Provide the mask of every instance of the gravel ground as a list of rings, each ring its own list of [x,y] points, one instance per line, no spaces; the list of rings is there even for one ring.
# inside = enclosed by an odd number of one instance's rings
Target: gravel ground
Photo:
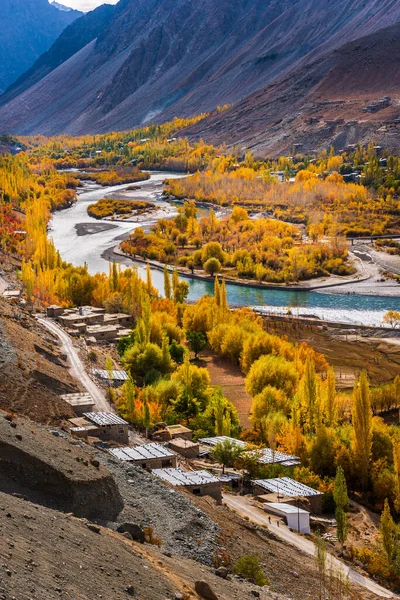
[[[101,463],[109,469],[114,476],[124,501],[125,507],[118,517],[118,522],[128,521],[153,527],[155,533],[162,541],[164,550],[176,554],[195,559],[204,564],[211,564],[214,553],[217,547],[218,526],[214,523],[183,494],[170,488],[148,473],[136,467],[117,461],[103,452],[99,452],[98,457]]]

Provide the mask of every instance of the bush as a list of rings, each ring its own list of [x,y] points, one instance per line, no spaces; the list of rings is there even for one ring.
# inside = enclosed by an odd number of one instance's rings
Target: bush
[[[249,580],[253,580],[257,586],[262,586],[269,585],[269,581],[262,570],[259,559],[256,555],[246,555],[239,559],[234,567],[234,573],[241,575],[245,578]]]
[[[298,379],[298,375],[296,369],[295,364],[284,359],[284,358],[271,355],[264,355],[253,364],[246,379],[246,388],[247,392],[254,396],[261,393],[266,386],[271,386],[281,390],[289,397],[292,397],[296,390]]]
[[[204,270],[209,274],[212,276],[216,273],[220,272],[221,268],[221,264],[219,260],[215,258],[209,258],[203,265]]]

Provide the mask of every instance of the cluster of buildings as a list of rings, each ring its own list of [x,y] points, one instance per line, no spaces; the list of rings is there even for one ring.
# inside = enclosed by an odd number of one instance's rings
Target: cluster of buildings
[[[374,102],[369,103],[363,110],[363,112],[374,113],[375,113],[390,106],[391,102],[391,97],[387,96],[382,98],[381,98]]]
[[[218,501],[222,501],[222,487],[227,484],[235,484],[242,480],[242,476],[237,473],[214,474],[204,469],[187,470],[191,465],[185,470],[179,467],[179,458],[192,459],[209,457],[216,445],[227,440],[245,448],[245,442],[224,436],[203,438],[196,442],[192,441],[192,431],[183,425],[161,426],[153,433],[153,441],[132,447],[129,444],[129,424],[115,413],[93,412],[94,405],[91,396],[86,393],[77,393],[62,396],[73,408],[77,416],[69,420],[71,434],[78,438],[87,440],[91,437],[102,441],[102,444],[115,459],[149,471],[160,480],[173,488],[185,490],[197,496],[210,496]],[[254,480],[251,483],[254,499],[261,504],[263,510],[274,516],[286,521],[289,527],[305,534],[310,533],[310,512],[317,514],[322,510],[321,493],[288,477]],[[264,448],[256,451],[248,451],[255,454],[260,463],[265,465],[276,464],[289,467],[299,464],[298,457]]]
[[[111,342],[115,342],[120,338],[130,334],[133,320],[130,315],[123,313],[111,314],[106,312],[105,308],[100,308],[88,306],[68,309],[57,305],[52,305],[47,308],[47,316],[54,319],[65,328],[68,333],[73,336],[84,335],[86,339],[87,343]]]

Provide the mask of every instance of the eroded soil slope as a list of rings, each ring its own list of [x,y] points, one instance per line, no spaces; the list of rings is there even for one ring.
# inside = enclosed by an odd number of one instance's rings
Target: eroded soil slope
[[[47,332],[40,327],[34,318],[24,311],[5,302],[0,299],[0,407],[28,416],[34,420],[45,423],[58,423],[62,420],[75,416],[69,405],[59,398],[58,394],[72,393],[78,390],[76,383],[70,376],[65,358],[60,352],[56,343]]]

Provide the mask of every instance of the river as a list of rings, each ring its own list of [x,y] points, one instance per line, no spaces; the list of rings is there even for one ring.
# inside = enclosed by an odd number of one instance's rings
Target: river
[[[89,272],[109,271],[109,263],[102,256],[105,251],[114,246],[131,231],[137,227],[149,226],[161,217],[171,218],[177,213],[175,204],[164,201],[161,197],[163,181],[166,177],[171,178],[183,177],[180,173],[152,172],[149,180],[135,184],[138,189],[122,196],[128,198],[153,202],[158,210],[144,223],[98,221],[87,214],[87,206],[106,196],[111,196],[126,189],[127,185],[101,187],[93,183],[86,183],[78,193],[78,201],[71,208],[54,213],[50,226],[49,234],[64,260],[78,266],[87,264]],[[324,320],[375,326],[380,325],[384,314],[389,310],[400,310],[400,297],[370,296],[356,294],[346,295],[333,294],[328,292],[314,292],[260,289],[234,285],[227,283],[228,302],[233,306],[248,306],[269,307],[275,311],[285,310],[290,305],[294,314],[307,315],[314,315]],[[195,301],[205,294],[212,294],[212,284],[201,280],[189,278],[189,300]],[[78,235],[77,225],[86,224],[89,228],[98,229],[105,223],[113,224],[114,228],[85,235]],[[152,268],[153,284],[163,293],[163,273]],[[143,264],[137,263],[139,273],[144,274],[145,269]],[[127,259],[124,264],[133,263]]]

